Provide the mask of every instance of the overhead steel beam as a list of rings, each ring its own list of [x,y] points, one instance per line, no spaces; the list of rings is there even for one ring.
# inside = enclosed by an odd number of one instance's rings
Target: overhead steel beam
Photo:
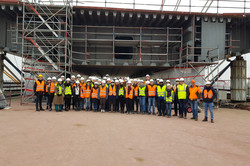
[[[174,10],[175,11],[177,11],[181,2],[181,0],[177,0]]]
[[[207,12],[211,6],[214,1],[215,0],[210,0],[212,1],[208,0],[207,0],[201,11],[201,12],[207,13]],[[210,3],[208,2],[210,1]],[[205,12],[204,11],[205,9]]]

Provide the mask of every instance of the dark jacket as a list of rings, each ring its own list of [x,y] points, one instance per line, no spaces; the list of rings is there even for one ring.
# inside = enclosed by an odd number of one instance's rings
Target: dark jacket
[[[212,103],[214,99],[215,99],[217,94],[216,95],[216,91],[213,89],[214,88],[210,86],[210,87],[205,86],[202,92],[202,96],[203,102],[210,103]],[[212,90],[213,94],[212,98],[211,99],[207,98],[204,98],[204,90],[206,89],[208,91]]]

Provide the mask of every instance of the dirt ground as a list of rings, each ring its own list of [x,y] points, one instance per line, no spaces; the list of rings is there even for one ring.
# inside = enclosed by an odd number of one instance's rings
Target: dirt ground
[[[6,166],[11,165],[18,166],[51,166],[55,165],[66,166],[81,166],[85,165],[96,166],[117,166],[138,165],[159,166],[163,165],[176,166],[180,165],[191,166],[233,165],[242,166],[250,165],[250,112],[245,110],[227,109],[223,109],[215,110],[215,123],[203,122],[204,112],[200,113],[198,122],[190,120],[191,114],[188,114],[188,119],[171,118],[161,117],[150,115],[128,115],[117,113],[74,112],[74,111],[58,113],[54,111],[34,112],[34,104],[19,106],[19,100],[12,102],[12,109],[6,110],[0,110],[0,166]]]

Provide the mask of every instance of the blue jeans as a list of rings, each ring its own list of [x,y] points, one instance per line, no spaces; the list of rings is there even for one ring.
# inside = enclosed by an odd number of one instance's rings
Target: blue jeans
[[[80,101],[80,109],[84,109],[84,103],[85,99],[83,98],[81,98]]]
[[[148,97],[148,113],[151,113],[151,105],[153,108],[153,113],[155,113],[155,97]]]
[[[203,106],[204,104],[205,114],[206,119],[208,117],[207,113],[208,111],[208,109],[209,107],[211,118],[212,121],[214,117],[213,115],[213,111],[214,103],[207,103],[205,102],[204,101]]]
[[[185,99],[179,99],[179,112],[180,116],[184,117],[183,116],[183,113],[186,118],[187,114],[187,100]]]
[[[145,112],[145,108],[146,98],[145,96],[139,96],[140,108],[140,112]]]
[[[85,101],[86,109],[90,109],[90,98],[85,98]]]
[[[171,116],[172,108],[172,103],[170,102],[166,102],[166,114],[167,116]]]
[[[194,100],[190,101],[190,102],[193,115],[193,118],[198,118],[198,104],[197,100]]]

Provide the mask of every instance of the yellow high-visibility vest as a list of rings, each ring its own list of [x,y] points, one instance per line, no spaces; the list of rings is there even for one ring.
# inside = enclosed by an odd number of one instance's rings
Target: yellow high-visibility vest
[[[187,94],[186,91],[187,85],[185,84],[181,85],[179,85],[177,86],[178,90],[178,99],[186,99],[187,98]]]

